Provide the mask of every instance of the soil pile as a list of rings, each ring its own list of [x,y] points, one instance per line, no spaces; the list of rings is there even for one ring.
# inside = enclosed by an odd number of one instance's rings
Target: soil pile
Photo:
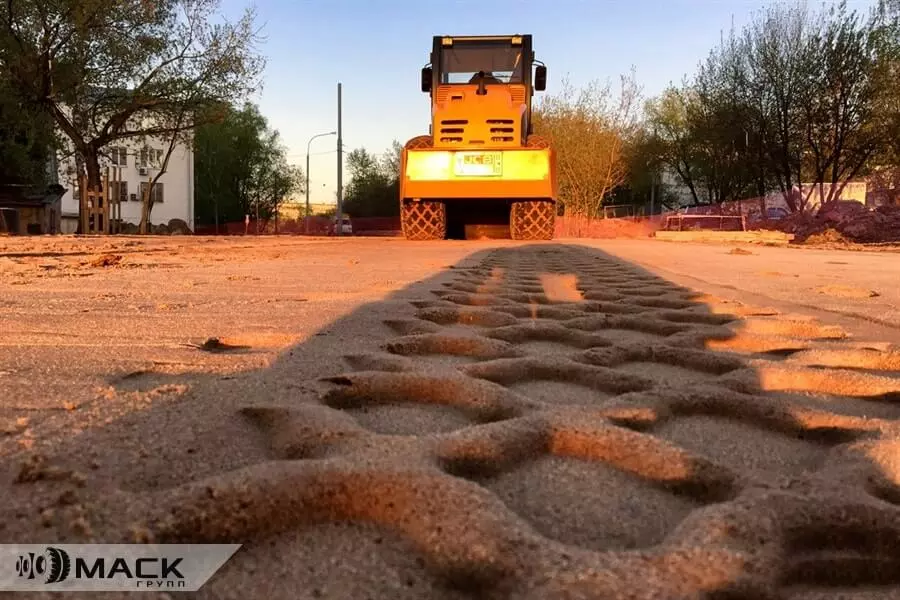
[[[794,233],[798,242],[817,243],[823,241],[838,241],[860,243],[875,243],[900,242],[900,206],[883,206],[870,210],[860,203],[852,201],[832,201],[822,205],[815,215],[803,214],[792,215],[781,222],[778,228],[789,233]]]

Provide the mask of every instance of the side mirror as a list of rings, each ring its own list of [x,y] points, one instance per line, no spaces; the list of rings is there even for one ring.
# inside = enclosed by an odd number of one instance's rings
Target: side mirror
[[[544,91],[546,88],[547,70],[546,66],[542,65],[538,65],[536,68],[534,80],[534,89],[538,91]]]
[[[421,92],[430,92],[432,87],[432,67],[424,67],[421,72]]]

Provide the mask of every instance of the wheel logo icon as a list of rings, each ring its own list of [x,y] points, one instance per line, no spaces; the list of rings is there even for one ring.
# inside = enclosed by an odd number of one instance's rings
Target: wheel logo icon
[[[48,547],[43,554],[36,555],[32,552],[19,556],[16,562],[16,571],[19,577],[30,580],[41,579],[48,584],[61,582],[67,579],[70,572],[71,562],[69,555],[63,550],[55,547]]]

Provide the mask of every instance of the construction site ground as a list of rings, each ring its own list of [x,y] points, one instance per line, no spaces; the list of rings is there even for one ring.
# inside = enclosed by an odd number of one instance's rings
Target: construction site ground
[[[900,261],[895,253],[649,240],[457,241],[416,243],[394,238],[208,237],[0,238],[0,530],[6,543],[143,542],[238,542],[244,545],[196,598],[671,598],[900,599]],[[140,598],[170,597],[162,590]]]

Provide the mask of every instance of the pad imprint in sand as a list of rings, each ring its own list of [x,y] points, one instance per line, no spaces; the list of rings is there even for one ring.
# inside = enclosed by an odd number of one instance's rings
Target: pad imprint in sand
[[[320,381],[328,389],[304,407],[255,407],[244,412],[268,443],[268,460],[150,495],[130,497],[150,539],[170,542],[241,541],[249,546],[200,596],[225,597],[236,587],[261,597],[297,597],[447,598],[812,599],[900,598],[900,424],[891,409],[900,403],[900,365],[896,349],[862,349],[837,327],[760,307],[748,307],[683,289],[601,252],[557,243],[495,249],[473,268],[457,270],[454,282],[435,284],[429,297],[412,301],[409,313],[387,321],[391,335],[374,353],[346,355],[346,372]],[[269,543],[281,557],[278,568],[262,567]],[[265,583],[273,572],[286,579],[282,588]]]

